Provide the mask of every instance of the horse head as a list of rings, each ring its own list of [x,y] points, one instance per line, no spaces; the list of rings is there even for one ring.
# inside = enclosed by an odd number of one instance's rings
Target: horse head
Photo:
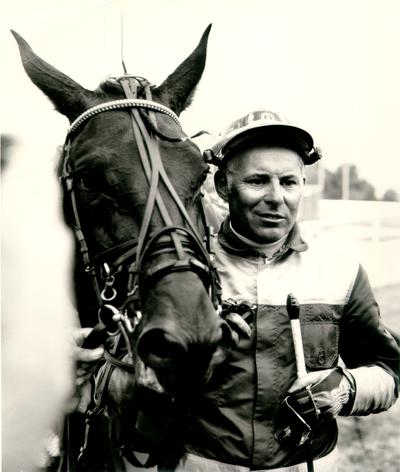
[[[111,319],[108,331],[118,331],[118,326],[138,325],[131,336],[134,351],[146,365],[153,369],[164,390],[173,391],[191,383],[195,387],[206,379],[212,366],[223,359],[227,342],[225,326],[217,313],[213,264],[203,246],[206,230],[203,217],[200,188],[209,170],[197,146],[182,131],[177,117],[190,103],[205,66],[209,25],[195,49],[160,86],[154,86],[141,77],[125,76],[104,81],[95,91],[88,90],[37,56],[19,34],[13,33],[18,43],[24,67],[31,80],[50,98],[57,110],[68,118],[71,124],[60,167],[60,174],[64,183],[64,212],[66,221],[77,237],[76,249],[79,261],[75,264],[74,275],[76,302],[82,324],[92,326],[97,323],[99,314]]]

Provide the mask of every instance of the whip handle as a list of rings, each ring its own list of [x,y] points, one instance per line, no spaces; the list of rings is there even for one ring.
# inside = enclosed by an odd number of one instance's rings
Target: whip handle
[[[291,325],[295,355],[297,371],[297,377],[300,378],[307,374],[305,363],[305,360],[301,332],[299,319],[295,319],[290,321]]]

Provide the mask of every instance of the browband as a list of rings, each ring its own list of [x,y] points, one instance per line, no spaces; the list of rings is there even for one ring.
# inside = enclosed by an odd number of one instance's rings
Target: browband
[[[162,104],[152,101],[141,99],[119,99],[94,106],[88,109],[76,118],[72,123],[68,131],[68,134],[73,133],[80,125],[93,116],[103,112],[116,109],[137,107],[135,108],[145,108],[165,114],[172,118],[180,128],[182,128],[177,115],[171,110]]]

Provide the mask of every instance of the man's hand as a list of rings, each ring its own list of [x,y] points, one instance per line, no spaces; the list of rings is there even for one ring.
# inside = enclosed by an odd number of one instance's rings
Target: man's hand
[[[227,299],[222,306],[222,318],[226,321],[231,333],[232,342],[233,346],[238,346],[241,337],[245,337],[250,338],[252,329],[246,320],[250,319],[254,307],[246,302],[239,302],[232,299]]]
[[[98,362],[104,356],[104,348],[101,346],[94,349],[85,349],[81,347],[87,337],[92,331],[93,328],[78,328],[72,332],[72,354],[76,364],[75,379],[75,391],[68,406],[68,411],[70,412],[77,411],[81,413],[85,413],[91,400],[92,387],[89,381],[96,367]]]
[[[350,400],[352,393],[352,386],[347,376],[343,375],[343,371],[339,369],[330,369],[311,372],[296,380],[289,389],[288,394],[293,400],[293,405],[301,416],[303,408],[309,409],[305,405],[309,404],[310,400],[314,403],[317,414],[326,414],[335,417],[339,414],[342,409]],[[309,397],[311,392],[312,398]],[[309,394],[307,391],[308,386]]]
[[[276,417],[275,436],[277,440],[292,447],[296,447],[305,443],[312,437],[313,431],[323,418],[332,418],[338,415],[351,401],[353,397],[353,388],[350,375],[337,368],[308,373],[293,383],[283,401]]]
[[[78,328],[72,332],[73,345],[72,346],[73,356],[76,362],[76,386],[82,386],[88,381],[97,363],[104,355],[104,348],[100,346],[94,349],[85,349],[81,347],[85,340],[93,330],[93,328]]]

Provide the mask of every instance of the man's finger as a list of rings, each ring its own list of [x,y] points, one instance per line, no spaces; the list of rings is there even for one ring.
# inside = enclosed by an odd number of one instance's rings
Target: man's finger
[[[88,382],[92,377],[92,371],[88,371],[83,369],[77,369],[77,373],[75,383],[77,387],[80,387]]]
[[[84,328],[78,328],[73,330],[72,333],[72,338],[75,345],[80,346],[82,345],[84,341],[92,331],[94,329],[90,327],[86,327]]]
[[[84,349],[80,347],[76,346],[73,349],[74,357],[76,361],[81,362],[89,362],[87,363],[95,362],[99,360],[103,357],[104,353],[104,348],[101,346],[94,349]]]
[[[297,379],[292,385],[288,391],[288,393],[292,393],[305,387],[312,385],[321,381],[325,378],[331,373],[332,369],[328,369],[330,370],[326,370],[311,372]]]

